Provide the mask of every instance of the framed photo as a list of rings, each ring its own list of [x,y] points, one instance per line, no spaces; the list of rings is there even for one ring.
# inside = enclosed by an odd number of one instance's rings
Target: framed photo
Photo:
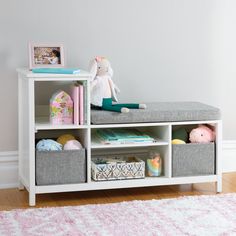
[[[62,44],[54,43],[56,44],[43,44],[29,43],[29,65],[30,69],[37,68],[60,68],[65,66],[64,52],[64,48]]]

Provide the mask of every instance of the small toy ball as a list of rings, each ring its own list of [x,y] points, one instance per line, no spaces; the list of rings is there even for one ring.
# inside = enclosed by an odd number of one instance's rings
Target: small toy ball
[[[65,134],[60,136],[59,136],[57,140],[57,142],[63,145],[63,146],[68,142],[66,141],[75,140],[77,139],[72,135],[70,134]]]
[[[190,132],[190,137],[189,139],[191,143],[207,143],[215,141],[215,132],[210,128],[205,125],[199,125],[199,127],[194,129]]]
[[[51,139],[45,139],[41,140],[37,143],[36,148],[39,151],[58,151],[62,150],[62,145],[59,143]]]
[[[78,140],[69,140],[69,142],[68,140],[64,146],[64,150],[74,150],[81,149],[83,148],[81,144]]]
[[[178,139],[173,139],[172,142],[172,144],[186,144],[186,142],[182,140]]]
[[[188,134],[185,128],[184,127],[180,127],[182,128],[179,128],[173,131],[172,134],[172,139],[178,139],[183,141],[186,142],[188,141]]]

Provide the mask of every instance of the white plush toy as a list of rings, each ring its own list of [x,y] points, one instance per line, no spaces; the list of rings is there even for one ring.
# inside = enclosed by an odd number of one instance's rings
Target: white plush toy
[[[91,102],[92,106],[97,107],[98,107],[103,110],[105,110],[126,113],[124,112],[129,112],[129,108],[132,109],[145,109],[147,105],[143,104],[119,104],[117,103],[113,104],[113,101],[116,102],[118,101],[117,96],[117,92],[120,92],[119,88],[114,84],[112,80],[113,72],[109,61],[104,57],[97,57],[91,62],[90,69],[90,73],[92,74],[91,89]]]

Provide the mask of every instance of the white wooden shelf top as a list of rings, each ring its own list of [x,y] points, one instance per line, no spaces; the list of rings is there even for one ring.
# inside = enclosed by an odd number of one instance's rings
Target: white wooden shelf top
[[[65,129],[83,129],[88,128],[88,125],[77,125],[73,124],[65,125],[52,125],[49,121],[48,117],[36,117],[35,120],[35,130],[48,130]]]

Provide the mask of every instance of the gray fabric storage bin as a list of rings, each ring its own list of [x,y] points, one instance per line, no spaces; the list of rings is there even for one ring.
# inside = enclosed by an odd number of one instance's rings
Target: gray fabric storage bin
[[[207,175],[211,175],[215,174],[215,143],[211,142],[213,143],[202,144],[198,143],[197,144],[193,143],[183,144],[172,145],[172,175],[173,177],[194,176]]]
[[[51,151],[36,151],[36,185],[45,185],[60,184],[81,183],[86,181],[86,161],[85,148],[80,150],[73,150]]]

